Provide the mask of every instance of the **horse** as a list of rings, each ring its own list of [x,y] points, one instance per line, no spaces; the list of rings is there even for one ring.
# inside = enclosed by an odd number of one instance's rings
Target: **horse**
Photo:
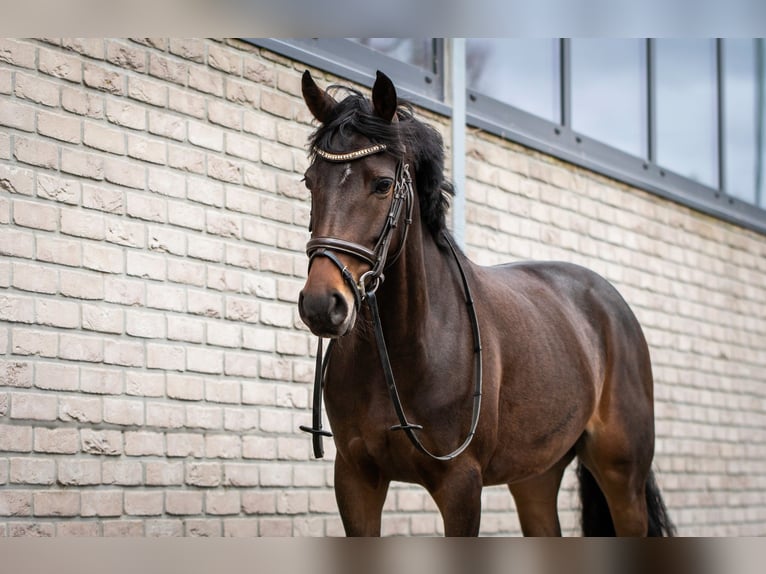
[[[476,265],[456,246],[445,221],[454,187],[444,176],[444,145],[435,128],[416,118],[412,105],[399,100],[392,80],[378,71],[369,99],[356,89],[334,85],[321,90],[307,69],[302,76],[302,96],[318,126],[309,138],[309,166],[303,179],[311,197],[308,277],[298,299],[299,316],[319,341],[312,427],[301,427],[314,435],[315,456],[322,457],[322,410],[323,399],[335,444],[334,490],[346,536],[380,536],[383,504],[391,481],[422,484],[439,508],[446,536],[478,536],[480,529],[482,487],[508,484],[524,536],[561,536],[556,499],[565,469],[577,457],[583,535],[672,536],[674,531],[651,468],[654,452],[653,380],[648,346],[637,319],[616,289],[596,272],[565,262],[518,262],[491,267]],[[331,339],[323,361],[322,339]],[[341,100],[334,97],[342,87],[346,94]]]

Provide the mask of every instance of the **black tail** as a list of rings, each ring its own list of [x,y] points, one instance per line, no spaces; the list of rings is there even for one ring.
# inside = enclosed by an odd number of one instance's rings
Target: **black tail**
[[[584,536],[615,536],[615,530],[605,497],[592,474],[578,460],[577,471],[582,509],[581,520],[582,531]],[[653,472],[650,472],[646,485],[646,501],[648,517],[648,536],[652,537],[675,536],[676,530],[669,517],[655,480]]]

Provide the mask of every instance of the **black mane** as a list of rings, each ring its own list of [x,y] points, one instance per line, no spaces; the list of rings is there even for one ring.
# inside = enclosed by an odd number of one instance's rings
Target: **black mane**
[[[452,183],[444,179],[444,150],[441,135],[432,127],[414,118],[411,105],[400,101],[396,112],[398,121],[389,123],[375,115],[371,102],[358,91],[344,86],[330,86],[329,90],[341,88],[350,93],[333,108],[330,119],[318,127],[309,139],[312,157],[317,148],[336,153],[354,151],[347,149],[337,149],[337,139],[346,140],[354,134],[362,135],[374,143],[385,144],[388,152],[401,161],[406,155],[413,163],[413,176],[419,200],[422,221],[440,244],[440,234],[446,230],[446,214],[449,204],[449,197],[454,194]]]

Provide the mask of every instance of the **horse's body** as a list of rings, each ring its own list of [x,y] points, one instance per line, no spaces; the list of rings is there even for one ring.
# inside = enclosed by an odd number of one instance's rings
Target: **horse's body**
[[[391,405],[367,306],[354,307],[351,290],[337,269],[344,265],[357,281],[371,266],[341,249],[335,263],[323,252],[312,258],[309,276],[300,301],[301,316],[317,335],[336,338],[326,371],[325,399],[336,446],[335,489],[342,520],[348,535],[379,535],[382,509],[391,480],[423,484],[440,508],[447,535],[475,535],[479,532],[482,486],[507,483],[515,500],[523,532],[527,535],[560,535],[556,501],[563,472],[576,455],[580,460],[585,533],[639,535],[668,533],[672,530],[650,473],[654,446],[652,375],[647,345],[635,316],[611,284],[587,269],[567,263],[521,263],[482,268],[457,255],[471,288],[481,334],[483,369],[481,414],[473,440],[463,453],[446,463],[420,453],[403,432],[389,430],[399,422]],[[462,443],[471,427],[475,351],[470,317],[456,263],[445,246],[433,203],[444,201],[432,192],[425,200],[423,188],[434,184],[440,194],[445,186],[439,169],[437,178],[409,142],[405,154],[416,170],[429,171],[429,179],[415,177],[415,195],[410,233],[405,237],[400,226],[391,233],[399,243],[377,291],[383,332],[400,395],[409,420],[424,427],[418,434],[426,448],[438,455],[452,451]],[[307,173],[307,182],[312,191],[314,236],[340,238],[342,242],[374,246],[386,203],[381,190],[393,172],[397,159],[377,152],[347,162],[316,159]],[[334,101],[304,75],[304,97],[315,116],[328,125],[337,119]],[[391,90],[381,74],[373,92],[373,111],[393,125],[415,120],[390,110]],[[365,133],[337,131],[324,140],[347,152],[377,140]],[[609,507],[591,511],[591,503],[605,501]]]

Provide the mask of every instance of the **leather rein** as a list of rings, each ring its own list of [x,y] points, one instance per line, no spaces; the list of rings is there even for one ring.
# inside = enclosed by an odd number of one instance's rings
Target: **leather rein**
[[[377,348],[384,376],[391,400],[399,422],[389,430],[402,430],[417,450],[435,460],[446,461],[454,459],[468,447],[474,437],[478,424],[481,407],[482,385],[482,363],[480,330],[470,287],[464,270],[449,234],[443,234],[457,265],[462,283],[474,341],[474,379],[475,383],[470,430],[463,443],[448,455],[435,455],[425,447],[415,432],[424,427],[408,422],[399,396],[385,341],[377,303],[376,291],[384,279],[383,271],[394,263],[402,253],[412,219],[413,203],[413,189],[408,165],[400,160],[396,167],[395,187],[389,211],[378,239],[373,249],[343,239],[330,237],[316,237],[307,241],[306,250],[309,260],[309,268],[316,257],[327,257],[338,269],[354,295],[356,312],[366,301],[371,313]],[[312,427],[300,425],[300,429],[311,434],[314,456],[319,459],[324,457],[323,437],[331,437],[332,433],[322,428],[322,398],[326,373],[334,341],[330,342],[326,356],[323,361],[323,339],[318,337],[312,411]],[[315,148],[316,155],[330,162],[346,162],[385,151],[386,146],[381,144],[374,145],[347,153],[338,154]],[[353,256],[371,265],[371,269],[363,274],[357,283],[350,271],[337,256],[336,251]],[[406,213],[402,239],[394,256],[388,262],[388,253],[393,234],[398,225],[403,212]]]

